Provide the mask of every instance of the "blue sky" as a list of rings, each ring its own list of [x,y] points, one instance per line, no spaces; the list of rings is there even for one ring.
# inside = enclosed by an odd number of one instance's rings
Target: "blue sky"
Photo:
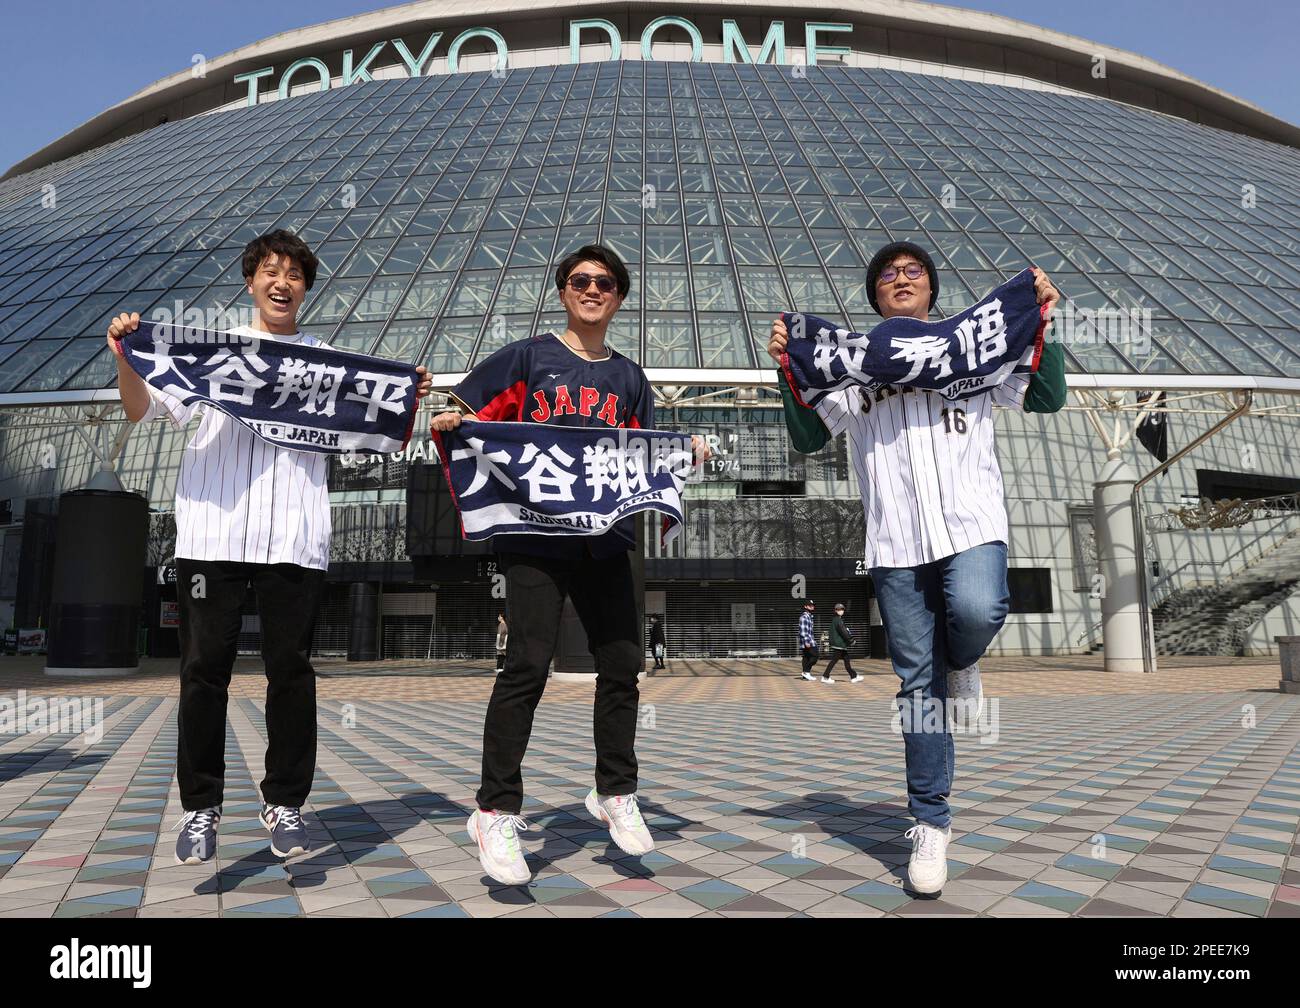
[[[318,0],[302,5],[269,4],[262,0],[42,0],[36,3],[6,5],[0,64],[0,99],[4,104],[6,129],[0,132],[0,171],[155,80],[190,66],[193,53],[214,57],[279,32],[386,6],[354,0]],[[996,13],[1143,54],[1255,104],[1293,123],[1300,123],[1300,71],[1293,47],[1300,36],[1300,5],[1294,0],[1260,0],[1247,4],[1208,0],[1089,0],[1085,3],[1000,0],[960,5]],[[690,3],[683,3],[675,11],[689,17]]]

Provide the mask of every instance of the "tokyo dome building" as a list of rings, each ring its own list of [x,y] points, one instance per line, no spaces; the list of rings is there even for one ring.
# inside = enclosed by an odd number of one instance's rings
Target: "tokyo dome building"
[[[295,230],[320,256],[320,272],[299,316],[302,330],[338,347],[428,366],[442,392],[505,342],[565,327],[553,280],[555,262],[581,244],[604,242],[628,262],[633,286],[608,341],[645,368],[656,390],[656,427],[717,435],[718,458],[689,489],[686,533],[667,546],[648,533],[641,563],[646,612],[665,619],[670,653],[719,659],[795,654],[799,596],[848,604],[849,622],[869,635],[878,622],[864,565],[861,498],[843,436],[809,457],[789,448],[766,341],[775,312],[805,310],[864,332],[878,320],[867,299],[866,262],[886,242],[909,239],[931,250],[940,277],[938,315],[951,315],[1030,263],[1048,271],[1066,299],[1054,330],[1065,349],[1070,401],[1059,414],[996,413],[1009,517],[1012,613],[993,650],[1016,654],[1081,653],[1102,644],[1105,603],[1097,591],[1098,482],[1108,461],[1146,474],[1159,463],[1135,432],[1158,401],[1173,465],[1139,488],[1142,605],[1155,613],[1157,648],[1247,653],[1300,615],[1300,562],[1278,564],[1271,590],[1236,595],[1224,632],[1208,643],[1179,621],[1180,600],[1240,589],[1261,556],[1296,556],[1300,454],[1300,128],[1153,60],[1007,18],[909,1],[529,3],[412,3],[280,34],[221,56],[202,55],[7,169],[0,191],[0,621],[16,627],[45,625],[59,496],[107,470],[150,502],[150,535],[142,565],[165,573],[175,541],[171,513],[185,431],[124,420],[104,331],[116,312],[186,312],[218,329],[250,307],[238,263],[245,242],[276,227]],[[417,437],[406,453],[330,468],[333,550],[318,653],[354,651],[358,599],[368,604],[380,658],[486,656],[498,610],[492,553],[461,540],[427,440]],[[141,646],[165,655],[175,636],[162,572],[142,604]],[[1257,502],[1248,522],[1214,519],[1211,501]],[[240,645],[255,650],[259,627],[251,608]]]

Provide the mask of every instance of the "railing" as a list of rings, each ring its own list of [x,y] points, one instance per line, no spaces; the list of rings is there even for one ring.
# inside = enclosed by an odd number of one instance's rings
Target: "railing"
[[[1178,590],[1204,585],[1219,586],[1243,573],[1249,566],[1264,556],[1292,534],[1292,529],[1277,535],[1279,529],[1292,520],[1300,517],[1300,511],[1286,513],[1250,540],[1222,560],[1189,560],[1162,577],[1151,589],[1151,605],[1153,609]],[[1177,576],[1188,567],[1213,567],[1214,577],[1207,581],[1198,580],[1187,582]],[[1260,542],[1269,538],[1268,544],[1260,548]]]
[[[1198,560],[1190,560],[1185,562],[1166,574],[1151,588],[1151,606],[1153,610],[1177,591],[1206,584],[1198,579],[1188,583],[1178,576],[1187,568],[1210,567],[1218,571],[1222,565],[1216,561]],[[1218,578],[1211,583],[1218,584]]]
[[[1104,620],[1100,620],[1079,634],[1076,640],[1076,646],[1081,646],[1087,643],[1090,649],[1096,641],[1096,635],[1103,625]]]

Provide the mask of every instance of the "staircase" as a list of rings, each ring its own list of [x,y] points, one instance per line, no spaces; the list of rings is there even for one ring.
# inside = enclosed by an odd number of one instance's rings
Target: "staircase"
[[[1240,656],[1245,633],[1268,612],[1300,589],[1300,529],[1285,537],[1258,559],[1218,585],[1196,586],[1176,591],[1154,609],[1154,632],[1157,654]]]

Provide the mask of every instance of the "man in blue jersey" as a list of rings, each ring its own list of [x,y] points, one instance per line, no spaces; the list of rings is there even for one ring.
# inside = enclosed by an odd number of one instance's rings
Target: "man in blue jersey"
[[[566,596],[571,598],[586,632],[597,672],[594,706],[595,786],[585,799],[588,812],[608,826],[613,841],[628,854],[642,855],[654,848],[636,800],[638,768],[634,748],[643,646],[629,552],[637,543],[633,515],[599,536],[550,536],[522,533],[497,535],[493,542],[506,578],[508,639],[505,666],[497,676],[485,718],[481,783],[467,828],[478,847],[484,873],[504,884],[523,884],[531,878],[517,835],[529,827],[521,815],[523,795],[521,766],[555,647]],[[443,412],[432,421],[434,430],[450,431],[463,420],[531,422],[595,428],[652,428],[655,399],[642,367],[606,345],[606,330],[630,289],[628,269],[617,254],[604,246],[587,245],[563,258],[554,277],[568,319],[565,332],[538,334],[503,347],[473,369],[451,393],[465,412]],[[708,457],[699,439],[695,439],[697,458]]]

